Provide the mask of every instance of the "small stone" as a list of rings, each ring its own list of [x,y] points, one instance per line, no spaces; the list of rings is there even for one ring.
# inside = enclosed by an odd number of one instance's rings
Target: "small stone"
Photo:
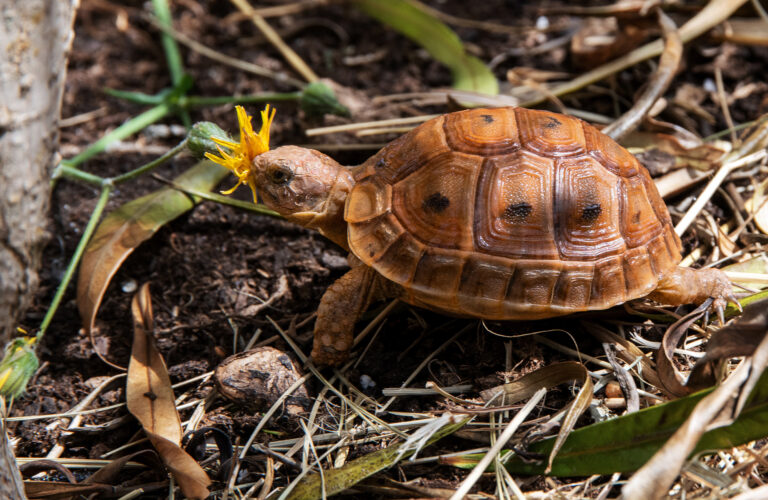
[[[544,16],[539,16],[536,20],[536,29],[542,31],[540,30],[545,30],[549,28],[550,27],[550,23],[548,17]]]
[[[136,281],[132,279],[125,281],[121,283],[121,290],[125,293],[133,293],[137,290],[138,286]]]
[[[325,266],[330,270],[341,270],[349,268],[349,264],[346,257],[334,254],[328,253],[323,253],[321,257],[321,263]]]
[[[623,397],[623,393],[619,384],[617,381],[611,381],[606,384],[605,390],[606,398],[618,398]]]
[[[368,391],[374,389],[377,385],[370,376],[366,375],[368,374],[364,374],[360,376],[359,383],[361,387],[364,391]]]
[[[248,351],[236,354],[224,360],[215,370],[214,377],[217,388],[222,395],[236,403],[261,411],[266,410],[274,404],[302,375],[295,359],[292,355],[271,347],[265,346]],[[311,402],[305,385],[301,385],[287,398],[284,404],[285,412],[289,415],[295,416],[306,412]]]

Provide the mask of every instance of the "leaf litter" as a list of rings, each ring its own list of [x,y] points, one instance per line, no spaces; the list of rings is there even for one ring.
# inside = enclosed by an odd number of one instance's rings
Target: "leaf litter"
[[[309,373],[303,381],[314,383],[315,403],[308,414],[298,422],[283,414],[280,400],[256,414],[228,406],[212,392],[209,370],[223,358],[218,352],[232,354],[249,346],[272,345],[295,353],[302,361],[311,329],[313,307],[324,287],[345,268],[331,257],[342,257],[331,245],[278,221],[252,221],[253,215],[243,216],[229,210],[205,203],[177,222],[164,221],[156,239],[145,243],[112,274],[97,287],[106,289],[100,319],[101,329],[111,339],[104,350],[114,360],[120,359],[119,341],[130,336],[123,325],[129,316],[125,301],[113,287],[106,288],[106,282],[134,276],[152,280],[159,308],[155,332],[159,349],[151,357],[162,355],[170,360],[171,375],[160,383],[169,398],[168,410],[180,411],[189,431],[209,424],[222,429],[236,441],[236,461],[230,477],[213,486],[219,497],[247,496],[260,497],[288,495],[286,486],[294,484],[294,493],[303,484],[312,484],[311,490],[329,494],[349,488],[356,495],[368,498],[395,492],[402,496],[412,496],[414,491],[448,497],[458,493],[468,475],[456,475],[444,466],[435,470],[434,463],[467,460],[466,452],[477,448],[493,462],[494,475],[480,475],[472,493],[475,497],[554,494],[591,496],[600,491],[615,497],[621,492],[611,472],[620,470],[632,478],[624,494],[657,495],[669,491],[678,496],[684,492],[717,494],[733,487],[733,482],[721,478],[732,475],[742,479],[740,492],[759,485],[754,474],[760,474],[760,460],[766,451],[757,443],[733,446],[762,436],[757,423],[765,412],[763,405],[763,383],[754,380],[761,361],[753,356],[736,363],[734,356],[749,356],[750,352],[735,350],[717,334],[719,326],[691,323],[690,328],[669,327],[688,312],[653,308],[641,303],[627,305],[628,314],[621,308],[602,315],[589,315],[576,321],[553,321],[540,324],[503,325],[503,330],[517,334],[549,328],[565,330],[577,341],[556,333],[541,333],[545,343],[526,337],[503,339],[485,335],[475,323],[446,319],[431,313],[396,304],[387,309],[359,342],[360,358],[332,373],[315,371],[308,365]],[[752,131],[740,136],[752,150],[733,142],[733,133],[721,137],[721,143],[701,142],[691,146],[690,138],[674,125],[675,117],[689,112],[662,96],[642,123],[645,131],[660,127],[665,131],[646,133],[645,144],[650,148],[666,143],[675,145],[664,152],[673,159],[669,174],[695,168],[704,175],[672,187],[668,192],[676,194],[667,198],[675,222],[690,214],[684,241],[689,265],[726,265],[764,258],[757,221],[759,205],[757,188],[766,176],[765,159],[757,155],[746,161],[740,159],[765,147],[760,141],[761,127],[757,122]],[[109,408],[109,403],[137,399],[126,394],[101,389],[95,398],[98,414],[84,408],[79,410],[86,420],[70,430],[72,434],[63,447],[64,455],[85,455],[82,467],[99,457],[78,451],[78,443],[106,442],[99,453],[106,454],[139,444],[141,440],[122,419],[119,407]],[[377,122],[406,114],[412,123],[421,115],[445,112],[458,102],[465,102],[469,95],[448,91],[438,100],[420,107],[412,98],[396,101],[382,101],[348,120],[333,118],[323,122],[298,121],[304,130],[339,125],[346,127],[332,139],[354,146],[357,137],[342,132],[354,128],[357,121]],[[545,404],[538,404],[524,421],[517,423],[511,436],[502,435],[522,407],[519,403],[484,408],[481,391],[517,383],[525,387],[530,397],[538,386],[526,381],[545,373],[558,363],[571,363],[579,374],[567,380],[578,380],[580,385],[562,384],[567,379],[557,379],[547,386]],[[407,90],[415,93],[429,91],[430,83],[437,81],[446,86],[451,84],[450,74],[417,58],[405,62],[411,70],[423,75],[422,83],[410,81],[410,88],[391,84],[399,73],[388,74],[383,65],[334,74],[343,84],[365,88],[370,96],[393,94]],[[622,92],[608,81],[595,82],[577,99],[570,99],[562,90],[579,78],[564,83],[538,84],[536,89],[519,87],[511,89],[509,95],[520,101],[542,92],[557,97],[575,113],[590,107],[583,100],[592,97],[596,103],[607,94],[608,106],[598,104],[591,112],[613,121],[617,115],[609,102],[633,102],[634,96]],[[635,381],[642,410],[619,417],[625,406],[608,408],[603,390],[615,378],[613,365],[603,360],[602,342],[609,342],[616,346],[617,361]],[[704,373],[720,381],[730,373],[737,375],[723,382],[730,392],[717,394],[717,398],[705,400],[700,393],[676,399],[669,397],[670,375],[658,366],[657,350],[665,351],[678,375],[673,376],[681,384],[698,380],[694,373]],[[63,324],[53,327],[67,364],[53,364],[36,379],[41,388],[52,385],[51,373],[64,374],[93,353],[86,340],[80,340]],[[698,13],[673,13],[686,46],[693,37],[725,18],[741,3],[716,0]],[[17,425],[16,432],[22,431],[22,448],[35,455],[35,442],[43,443],[54,435],[41,439],[24,432],[24,428],[35,429],[34,419],[18,425],[19,410],[31,417],[37,414],[59,414],[69,406],[50,408],[38,405],[39,411],[22,400],[15,403],[15,413],[9,423]],[[362,17],[354,18],[359,27],[342,21],[351,12],[332,6],[319,8],[316,13],[322,16],[330,11],[348,34],[372,33],[398,44],[391,32]],[[698,123],[701,136],[733,128],[722,116],[722,99],[717,100],[716,93],[733,89],[733,77],[728,76],[729,67],[724,67],[725,87],[713,90],[711,101],[701,101],[709,114],[718,118],[719,130],[704,122]],[[429,382],[433,388],[472,387],[448,399],[436,389],[426,396],[383,396],[382,390],[401,386],[419,389]],[[218,19],[212,16],[193,19],[180,6],[178,28],[185,33],[207,33],[203,26],[218,26]],[[407,436],[442,437],[440,441],[421,450],[414,460],[398,455]],[[522,65],[558,70],[557,46],[529,60],[521,55],[512,60]],[[250,307],[258,312],[255,317],[237,315],[238,311],[247,310],[253,297],[266,301],[275,294],[281,276],[288,276],[290,290],[264,308]],[[638,441],[644,432],[659,430],[655,411],[671,424],[669,432],[639,448]],[[401,481],[388,480],[380,473],[349,475],[345,471],[366,469],[371,463],[378,463],[381,470],[394,466]],[[760,120],[755,111],[746,112],[739,100],[728,100],[737,123]],[[660,448],[667,457],[671,447],[677,466],[653,467],[653,453]],[[506,26],[519,28],[535,41],[545,39],[546,35],[520,23],[521,18],[515,15]],[[304,46],[296,55],[307,60],[319,74],[323,57]],[[752,281],[744,280],[754,290],[767,285],[758,278],[766,273],[760,266],[737,271],[751,274]],[[697,441],[724,450],[719,453],[707,453],[686,462]],[[597,437],[602,437],[617,448],[614,454],[606,456],[591,448]],[[457,5],[439,6],[468,19],[482,16],[484,7],[477,6],[478,12],[470,12]],[[638,55],[662,54],[662,44],[653,44],[652,50],[644,49],[630,55],[630,66],[639,62]],[[486,56],[492,55],[511,40],[491,39],[490,45],[480,45]],[[229,123],[228,111],[204,111],[204,116],[221,124]],[[713,195],[708,202],[693,203],[704,187],[695,182],[708,182]],[[145,27],[130,14],[126,30],[133,34],[145,33]],[[167,394],[171,378],[184,383],[179,399]],[[105,366],[96,364],[83,373],[84,378],[111,373]],[[316,8],[307,4],[285,19],[290,24]],[[257,47],[270,54],[269,67],[282,56],[257,39]],[[214,447],[209,447],[209,456],[202,462],[208,473],[215,472]],[[744,331],[760,330],[764,318],[750,316],[749,310],[744,320],[754,324]],[[302,138],[289,130],[279,130],[281,141],[301,142]],[[498,447],[511,449],[513,453],[487,454],[502,437],[510,440]],[[491,24],[469,28],[455,26],[460,38],[465,39],[468,29],[497,29]],[[241,56],[254,50],[234,40],[232,52]],[[444,426],[447,414],[462,421],[460,430]],[[33,386],[28,397],[45,404],[44,394]],[[569,470],[576,471],[578,475],[605,474],[596,478],[571,480]],[[346,153],[349,164],[358,161],[368,153]],[[664,346],[665,330],[675,331],[677,338]],[[179,426],[167,439],[176,445],[181,436]],[[73,404],[83,396],[71,394],[58,399]],[[668,440],[677,427],[685,430],[685,435]],[[124,200],[138,198],[139,191],[129,192],[127,187]],[[712,414],[719,418],[725,413],[726,419],[717,420],[718,428],[711,428]],[[82,74],[75,70],[70,77],[85,85]],[[408,45],[399,45],[398,54],[413,53]],[[693,411],[699,420],[685,424],[685,417]],[[436,429],[453,432],[459,438],[443,437]],[[78,324],[71,312],[59,320]],[[548,463],[552,466],[551,479],[542,478]],[[733,224],[733,206],[739,213],[742,222]],[[634,477],[630,474],[646,462],[650,465]],[[146,75],[152,75],[152,64],[138,69]],[[253,462],[265,448],[272,455]],[[276,257],[274,248],[286,251],[287,258]],[[240,86],[254,86],[252,82],[237,77]],[[200,232],[202,227],[214,227],[209,237]],[[752,399],[745,399],[751,384],[755,384]],[[636,7],[622,15],[637,16],[639,12]],[[317,46],[321,47],[329,42],[320,35]],[[722,191],[733,200],[732,206],[725,202]],[[103,429],[117,429],[108,439]],[[529,10],[525,18],[535,19],[535,10]],[[380,48],[382,40],[378,39],[369,49]],[[737,378],[743,373],[754,367],[747,378]],[[711,173],[719,170],[723,174],[713,180]],[[687,75],[678,75],[671,88],[682,78],[687,80]],[[309,493],[307,498],[320,498],[323,494]],[[495,102],[493,96],[485,96],[486,104]],[[725,158],[737,148],[742,154]],[[145,390],[138,400],[147,404]],[[377,384],[363,383],[364,375]],[[222,46],[208,38],[208,46]],[[647,75],[635,79],[640,83],[646,82]],[[177,414],[173,428],[182,423]],[[286,30],[278,29],[278,36],[286,36]],[[733,245],[723,244],[724,234]],[[276,19],[264,17],[277,27]],[[739,322],[719,331],[725,333]],[[106,123],[115,117],[98,118]],[[101,436],[97,441],[89,440],[89,436]],[[67,378],[84,388],[76,378]],[[463,415],[473,415],[469,421],[464,421]],[[210,85],[201,77],[199,85]],[[47,350],[56,349],[55,344],[49,344]],[[699,68],[693,71],[700,76],[703,70]],[[71,100],[68,109],[77,109]],[[635,418],[633,425],[622,423]],[[77,142],[73,135],[64,139]],[[711,341],[713,350],[710,356],[708,346]],[[85,12],[98,12],[103,6]],[[76,52],[75,60],[85,56]],[[471,47],[474,56],[479,47]],[[299,465],[299,471],[287,464]],[[109,61],[110,53],[101,55]],[[685,480],[678,474],[685,470]],[[367,48],[362,40],[360,50]],[[108,482],[120,480],[112,476]],[[659,406],[660,401],[672,401]],[[635,460],[620,461],[635,456]],[[99,23],[92,18],[86,22]]]

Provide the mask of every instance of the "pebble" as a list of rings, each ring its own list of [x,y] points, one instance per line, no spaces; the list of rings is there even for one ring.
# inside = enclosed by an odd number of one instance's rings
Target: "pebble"
[[[215,369],[214,378],[217,388],[222,395],[234,402],[261,411],[266,410],[274,404],[302,375],[297,363],[292,355],[272,347],[263,346],[228,357]],[[311,403],[306,385],[302,383],[284,402],[285,413],[295,417],[305,412]]]

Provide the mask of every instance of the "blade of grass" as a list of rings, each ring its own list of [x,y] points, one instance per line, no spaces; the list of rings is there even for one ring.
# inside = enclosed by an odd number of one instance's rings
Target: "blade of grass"
[[[112,188],[110,184],[105,184],[102,188],[101,194],[82,235],[74,254],[70,260],[64,275],[58,287],[51,303],[41,324],[40,329],[37,335],[38,339],[42,338],[50,324],[55,314],[80,260],[93,233],[109,198]]]
[[[389,0],[385,2],[378,0],[355,0],[355,4],[368,15],[388,25],[425,48],[435,60],[447,66],[452,71],[455,88],[480,92],[494,95],[498,93],[498,83],[493,73],[482,61],[467,53],[459,37],[446,25],[426,10],[419,7],[417,0]]]
[[[170,105],[166,103],[162,103],[132,118],[115,129],[102,137],[83,151],[71,159],[62,160],[61,164],[72,167],[76,167],[99,153],[103,152],[109,144],[126,138],[167,116],[171,110]]]
[[[181,55],[177,44],[174,38],[163,31],[162,38],[162,42],[172,82],[174,86],[178,86],[182,81],[185,75]],[[169,5],[167,0],[152,0],[152,4],[159,23],[165,26],[172,27],[172,20]],[[185,126],[189,128],[192,122],[188,112],[184,109],[180,109],[179,112]]]

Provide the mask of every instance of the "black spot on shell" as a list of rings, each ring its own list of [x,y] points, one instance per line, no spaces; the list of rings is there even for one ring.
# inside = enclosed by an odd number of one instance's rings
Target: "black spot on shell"
[[[600,215],[602,211],[601,205],[597,203],[593,203],[586,206],[582,211],[582,219],[587,222],[592,222],[596,220]]]
[[[490,115],[488,114],[484,114],[482,115],[481,115],[485,122],[485,123],[489,124],[494,122],[494,118]]]
[[[526,202],[521,202],[517,203],[512,203],[507,206],[503,214],[503,217],[513,222],[517,222],[523,220],[531,214],[532,210],[532,206]]]
[[[543,125],[545,128],[550,129],[556,128],[562,125],[562,124],[557,118],[553,117],[547,117],[547,121]]]
[[[641,218],[641,213],[642,212],[639,211],[635,212],[632,219],[635,224],[639,223]]]
[[[374,167],[378,169],[387,167],[388,165],[387,161],[382,157],[375,163]]]
[[[435,192],[423,200],[422,207],[423,211],[430,211],[434,213],[440,213],[444,211],[450,204],[450,200],[439,192]]]

